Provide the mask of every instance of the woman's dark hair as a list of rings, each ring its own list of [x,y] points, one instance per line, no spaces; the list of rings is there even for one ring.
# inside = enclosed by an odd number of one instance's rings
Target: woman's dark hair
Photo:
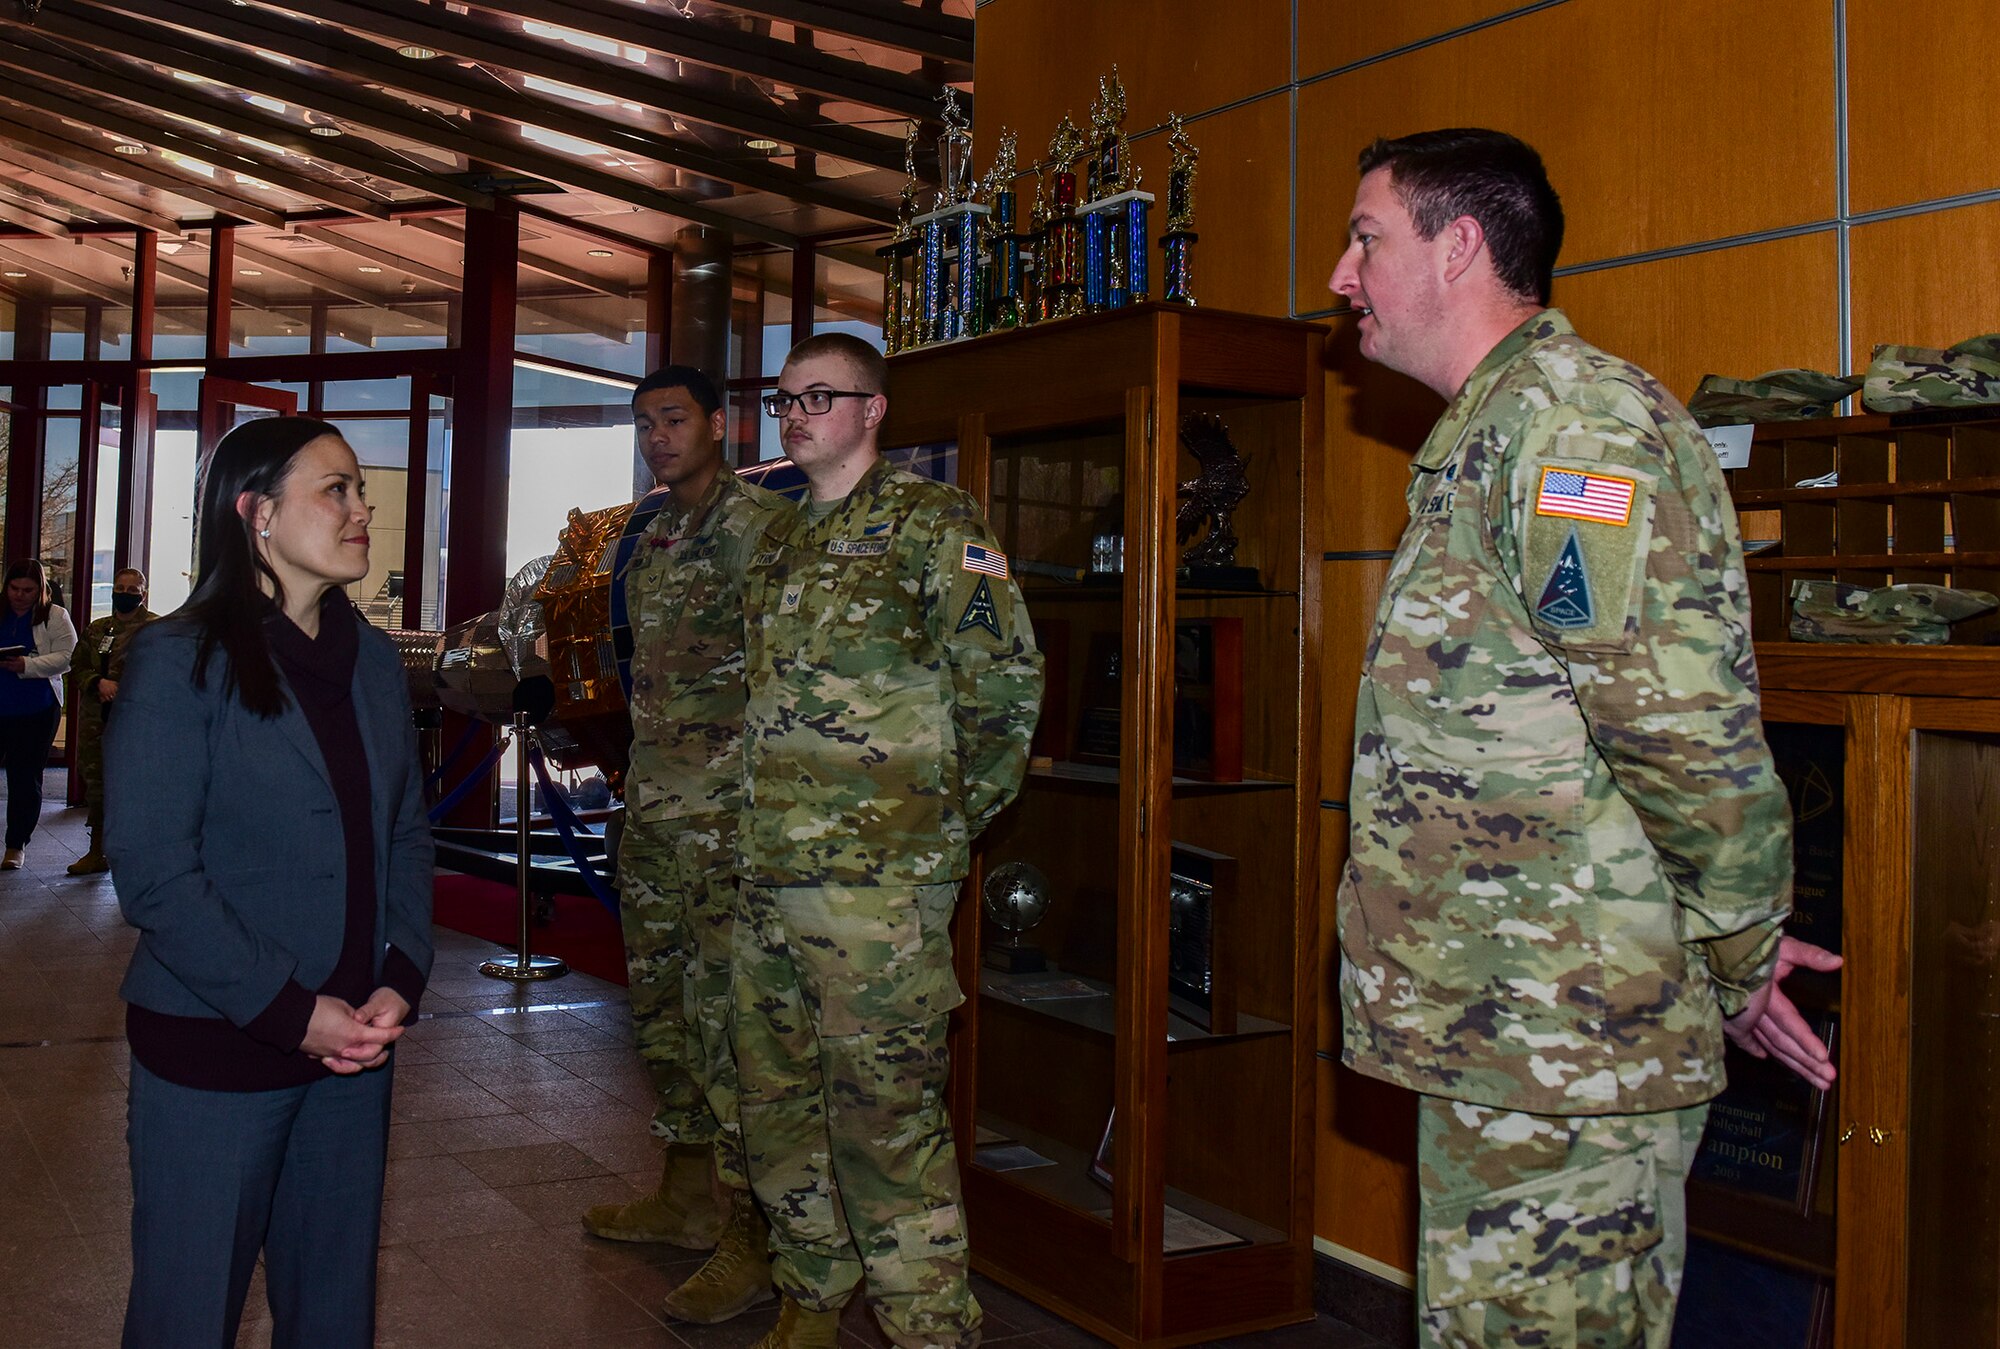
[[[199,496],[198,583],[179,615],[195,623],[200,633],[194,676],[196,687],[205,687],[207,663],[218,645],[225,655],[224,692],[234,694],[245,709],[267,719],[281,714],[287,704],[263,626],[270,607],[263,580],[282,608],[285,597],[277,576],[256,549],[254,520],[239,513],[236,501],[246,492],[258,497],[277,496],[298,452],[318,437],[341,435],[337,427],[313,418],[281,416],[255,419],[235,427],[217,444],[207,466]]]
[[[53,599],[43,565],[37,560],[30,559],[15,562],[9,566],[5,574],[5,584],[18,579],[31,579],[36,583],[38,596],[33,611],[33,623],[38,625],[47,623]]]

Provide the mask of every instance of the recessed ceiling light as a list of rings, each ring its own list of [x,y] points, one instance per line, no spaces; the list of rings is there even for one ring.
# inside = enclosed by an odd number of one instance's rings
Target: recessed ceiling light
[[[261,276],[265,274],[261,269],[249,268],[239,269],[239,274],[245,276]]]
[[[595,258],[609,258],[615,256],[613,250],[597,248],[588,250],[588,256]]]
[[[23,279],[28,277],[29,273],[22,271],[16,271],[11,270],[4,272],[4,276],[11,279]]]
[[[774,140],[765,138],[746,140],[746,148],[762,152],[771,152],[780,149],[780,143]]]
[[[404,326],[409,329],[420,329],[424,327],[423,323],[411,321],[412,322],[406,322]]]
[[[406,44],[396,48],[397,54],[411,60],[428,60],[436,58],[439,53],[434,49],[418,44]]]
[[[112,147],[114,152],[130,156],[136,156],[148,153],[147,147],[131,142],[120,142]]]
[[[376,274],[383,272],[383,267],[372,265],[362,265],[357,268],[361,273]]]
[[[330,138],[342,136],[344,132],[340,127],[329,124],[322,123],[313,125],[308,128],[310,134],[321,137]]]

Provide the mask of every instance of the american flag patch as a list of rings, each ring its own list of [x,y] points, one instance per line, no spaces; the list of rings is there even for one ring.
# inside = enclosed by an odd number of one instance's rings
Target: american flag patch
[[[1635,481],[1572,470],[1549,467],[1543,470],[1535,505],[1535,514],[1607,523],[1622,526],[1629,523],[1636,486]]]
[[[964,570],[981,573],[1002,579],[1008,578],[1008,560],[1004,553],[977,544],[967,543],[964,547],[962,566]]]

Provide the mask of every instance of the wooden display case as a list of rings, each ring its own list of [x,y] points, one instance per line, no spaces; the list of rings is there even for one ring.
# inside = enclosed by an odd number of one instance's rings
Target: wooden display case
[[[1044,718],[1023,796],[983,836],[955,931],[959,978],[970,996],[954,1024],[952,1097],[976,1267],[1120,1345],[1188,1343],[1311,1318],[1315,945],[1318,921],[1320,544],[1323,371],[1320,328],[1228,312],[1146,306],[893,357],[885,447],[955,445],[961,484],[982,500],[1027,599],[1048,664]],[[1177,576],[1176,489],[1198,471],[1176,432],[1185,413],[1216,415],[1247,463],[1248,493],[1234,514],[1239,564],[1255,569],[1254,589],[1188,585]],[[979,904],[985,874],[1018,860],[1047,876],[1048,912],[1026,935],[1049,968],[1020,974],[982,966],[981,950],[1005,938]],[[1122,552],[1122,571],[1089,574],[1095,545],[1100,559]],[[1177,708],[1183,761],[1206,776],[1175,776]]]
[[[1839,833],[1801,845],[1835,853],[1829,895],[1803,893],[1813,927],[1833,934],[1847,962],[1837,979],[1803,990],[1801,1006],[1838,1015],[1840,1079],[1827,1105],[1818,1184],[1800,1212],[1710,1186],[1690,1185],[1690,1220],[1698,1233],[1831,1283],[1831,1342],[1840,1349],[2000,1345],[2000,776],[2000,653],[1988,624],[1959,624],[1951,646],[1897,647],[1785,642],[1788,584],[1794,576],[1828,576],[1867,585],[1920,582],[1992,589],[2000,578],[2000,420],[1965,417],[1863,417],[1758,428],[1750,467],[1734,474],[1745,539],[1773,541],[1750,561],[1757,633],[1758,651],[1765,720],[1775,740],[1804,737],[1822,776],[1818,789],[1792,774],[1795,813],[1827,802],[1811,792],[1832,788]],[[1801,489],[1790,484],[1838,467],[1839,487]],[[1684,1298],[1702,1296],[1691,1272]]]

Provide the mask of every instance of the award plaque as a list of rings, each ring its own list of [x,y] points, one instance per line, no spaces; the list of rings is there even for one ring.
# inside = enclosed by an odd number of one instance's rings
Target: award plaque
[[[1241,618],[1183,619],[1176,624],[1174,647],[1173,770],[1176,776],[1219,782],[1240,782],[1243,778],[1243,639]]]
[[[1088,646],[1082,696],[1078,713],[1074,759],[1079,762],[1117,766],[1119,762],[1122,719],[1122,661],[1123,633],[1117,630],[1101,630],[1092,634]]]
[[[1229,906],[1233,897],[1236,863],[1232,857],[1178,842],[1172,845],[1168,905],[1168,994],[1173,1012],[1217,1035],[1232,1034],[1237,1030],[1237,984],[1228,934]]]

